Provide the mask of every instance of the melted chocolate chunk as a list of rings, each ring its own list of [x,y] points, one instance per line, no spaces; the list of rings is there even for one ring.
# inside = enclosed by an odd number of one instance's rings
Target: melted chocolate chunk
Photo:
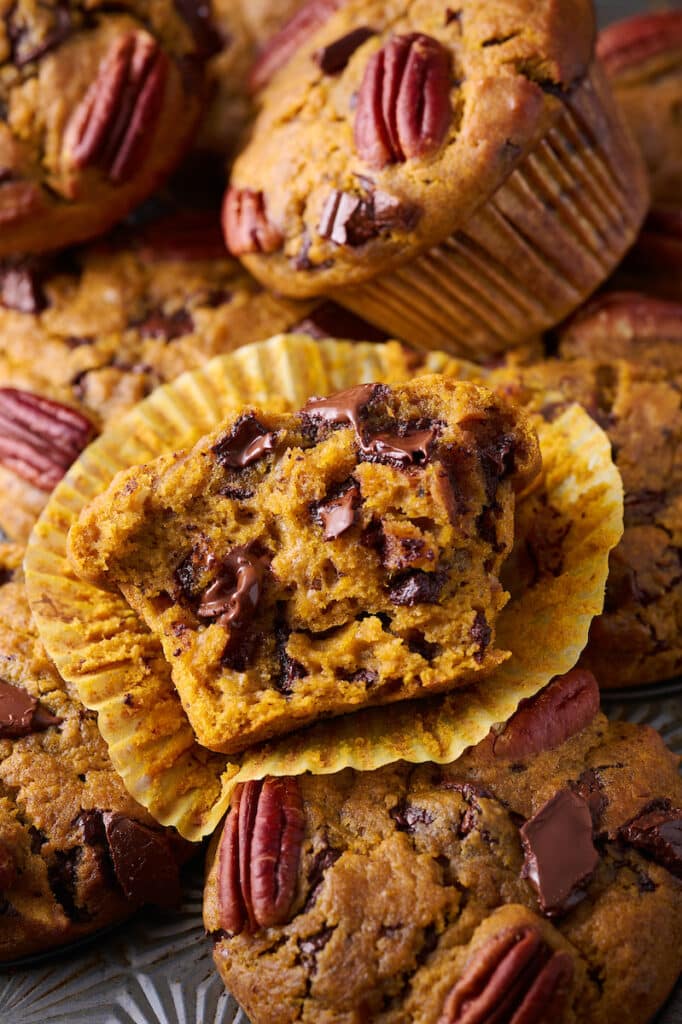
[[[356,523],[358,516],[358,506],[361,501],[361,493],[358,485],[353,484],[341,494],[317,505],[315,513],[323,528],[325,541],[333,540],[341,536]]]
[[[663,801],[658,804],[651,805],[640,815],[620,830],[620,835],[625,841],[653,859],[657,863],[664,867],[677,877],[682,879],[682,808],[674,808],[669,801]]]
[[[374,326],[332,301],[326,301],[312,311],[307,317],[291,328],[291,333],[302,333],[319,340],[327,337],[358,341],[381,342],[389,339],[389,334]]]
[[[597,769],[589,768],[582,773],[577,782],[570,785],[573,791],[586,801],[590,810],[594,829],[600,829],[603,814],[608,804],[608,798],[603,788],[603,782]]]
[[[162,832],[119,813],[106,812],[102,816],[109,850],[117,879],[127,899],[137,904],[152,904],[163,907],[178,907],[181,901],[179,867],[169,838]]]
[[[363,197],[336,190],[330,194],[324,207],[318,231],[321,236],[340,245],[360,246],[384,232],[395,230],[411,231],[415,226],[421,214],[416,207],[406,205],[395,197],[379,190]]]
[[[248,413],[240,418],[227,436],[218,441],[213,450],[219,463],[224,466],[235,469],[243,469],[258,461],[274,450],[276,443],[276,434],[268,431],[258,420],[253,413]]]
[[[329,44],[314,54],[314,59],[323,72],[328,75],[338,75],[345,69],[350,59],[358,48],[370,38],[376,34],[374,30],[368,27],[359,27]]]
[[[231,551],[223,561],[219,576],[205,592],[196,614],[202,618],[216,619],[221,626],[228,626],[231,630],[242,631],[250,624],[254,617],[262,596],[264,574],[267,568],[267,560],[242,547],[237,547]]]
[[[593,842],[592,821],[589,805],[582,797],[568,789],[562,789],[520,829],[525,855],[522,877],[529,879],[536,891],[543,914],[552,917],[565,913],[585,898],[584,889],[599,863],[599,856]]]
[[[0,302],[7,308],[16,311],[29,314],[36,314],[44,310],[48,304],[42,289],[41,276],[36,268],[28,264],[13,265],[0,269]]]
[[[361,444],[362,461],[397,464],[404,468],[414,465],[425,465],[428,461],[433,444],[437,436],[437,431],[435,427],[416,431],[404,435],[384,433],[376,434],[368,441]]]
[[[343,853],[341,849],[330,846],[325,837],[325,844],[314,856],[308,874],[309,893],[302,912],[308,912],[314,904],[316,899],[323,884],[326,871],[333,866]]]
[[[149,338],[162,339],[169,342],[186,335],[193,333],[195,329],[195,324],[193,318],[187,310],[181,309],[169,314],[158,309],[151,312],[142,322],[135,324],[142,338]]]
[[[473,626],[471,627],[470,634],[473,642],[477,644],[478,649],[474,657],[476,661],[480,663],[484,660],[485,652],[489,646],[492,638],[492,630],[488,624],[484,611],[477,611]]]
[[[481,460],[485,481],[487,497],[490,504],[494,504],[499,483],[514,471],[514,438],[505,436],[490,444],[481,451]]]
[[[354,387],[325,398],[314,398],[309,400],[301,411],[302,418],[313,422],[320,421],[333,426],[352,426],[359,439],[361,435],[360,427],[361,421],[367,413],[370,403],[386,394],[386,387],[376,384],[367,384]]]
[[[0,738],[7,738],[16,739],[35,733],[44,731],[50,727],[61,723],[62,719],[54,716],[39,704],[37,700],[24,690],[0,680]]]
[[[280,669],[277,689],[287,695],[293,692],[295,682],[307,675],[306,669],[301,663],[290,657],[287,651],[287,644],[291,632],[284,620],[282,608],[278,608],[278,613],[275,625],[275,636],[277,653]]]
[[[389,597],[392,603],[399,606],[412,607],[418,604],[437,604],[439,600],[447,578],[443,572],[427,573],[421,570],[413,570],[397,578],[389,587]]]
[[[175,578],[184,597],[190,601],[196,597],[199,583],[204,573],[210,572],[215,568],[217,560],[213,554],[207,550],[204,544],[197,544],[176,569]]]

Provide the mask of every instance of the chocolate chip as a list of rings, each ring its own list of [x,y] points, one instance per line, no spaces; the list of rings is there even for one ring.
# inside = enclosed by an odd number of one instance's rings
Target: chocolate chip
[[[341,245],[360,246],[384,232],[395,230],[410,231],[415,227],[420,215],[416,207],[404,204],[398,199],[384,192],[377,191],[363,197],[346,192],[335,190],[328,198],[323,209],[321,220],[318,226],[320,236]]]
[[[330,940],[335,930],[335,926],[325,926],[321,930],[305,939],[299,939],[298,942],[301,962],[313,976],[317,970],[317,954],[323,950]]]
[[[290,329],[292,333],[302,333],[318,340],[329,337],[357,341],[380,342],[388,340],[390,335],[332,301],[326,301],[317,307],[304,319]]]
[[[189,312],[183,309],[168,314],[158,309],[153,311],[141,322],[134,324],[142,338],[149,338],[162,339],[168,342],[175,340],[180,337],[193,333],[195,329],[195,323]]]
[[[477,611],[475,619],[470,631],[470,635],[473,642],[477,645],[478,649],[473,658],[480,663],[484,660],[485,652],[489,646],[492,638],[492,630],[488,624],[484,611]]]
[[[673,807],[670,801],[662,801],[652,805],[630,823],[620,829],[620,835],[625,841],[650,857],[657,863],[663,866],[678,878],[682,878],[682,809]]]
[[[325,398],[314,398],[309,400],[300,412],[304,421],[310,421],[314,424],[320,421],[331,426],[352,426],[359,438],[361,421],[365,418],[372,403],[378,399],[384,398],[388,390],[385,386],[374,384],[367,384],[354,387]]]
[[[514,439],[510,436],[505,436],[484,447],[480,453],[481,462],[484,475],[487,497],[490,504],[495,502],[499,482],[511,474],[514,469],[514,450],[515,446]]]
[[[421,570],[413,570],[397,578],[389,587],[389,597],[392,603],[399,606],[412,607],[418,604],[436,604],[439,600],[447,578],[443,572],[427,573]]]
[[[390,812],[390,816],[396,823],[396,827],[398,831],[406,832],[411,834],[417,831],[419,826],[428,827],[435,820],[433,814],[426,809],[411,804],[404,799],[395,807]]]
[[[438,644],[427,641],[423,633],[415,629],[404,637],[410,651],[419,655],[427,661],[434,661],[442,652],[442,647]]]
[[[237,631],[242,631],[250,624],[254,617],[262,596],[264,575],[269,561],[244,547],[235,547],[222,562],[219,575],[206,591],[197,610],[197,615],[201,618],[215,619],[221,625]]]
[[[54,854],[54,860],[48,865],[48,880],[55,899],[61,906],[66,914],[72,921],[83,922],[88,920],[91,916],[87,909],[77,905],[77,869],[83,850],[79,847],[75,847],[68,850],[57,850]]]
[[[432,447],[438,435],[438,430],[434,427],[423,430],[418,430],[411,433],[383,433],[377,434],[361,445],[361,459],[368,462],[396,464],[404,468],[413,465],[425,465],[429,460]]]
[[[603,782],[599,773],[595,768],[588,768],[581,774],[577,782],[571,784],[571,789],[587,802],[593,822],[593,828],[599,830],[604,812],[609,801],[603,787]]]
[[[309,893],[302,912],[308,912],[314,904],[324,881],[325,874],[336,862],[342,856],[343,850],[330,846],[325,836],[324,845],[315,854],[308,872]]]
[[[207,549],[205,542],[197,543],[175,571],[175,578],[182,594],[189,602],[197,596],[197,590],[201,579],[205,573],[213,571],[217,563],[215,556]]]
[[[323,527],[325,541],[331,541],[341,536],[356,523],[358,516],[358,507],[361,501],[361,493],[358,484],[352,484],[340,494],[329,498],[314,507],[313,516]]]
[[[22,689],[0,680],[0,738],[9,738],[14,739],[44,731],[54,725],[58,725],[64,720],[53,715],[39,704],[38,700]]]
[[[218,441],[212,450],[221,465],[235,469],[243,469],[258,461],[274,450],[276,442],[276,434],[268,431],[258,420],[253,413],[247,413],[237,421],[228,435]]]
[[[301,663],[290,657],[287,651],[287,645],[290,634],[290,630],[283,618],[283,610],[279,607],[275,623],[275,635],[276,647],[280,670],[277,685],[278,690],[287,695],[292,693],[297,680],[303,678],[308,674],[305,668]]]
[[[363,43],[376,34],[375,30],[368,27],[358,27],[342,37],[329,44],[314,54],[314,59],[324,73],[330,75],[336,75],[342,72],[355,52]]]
[[[178,907],[181,901],[179,867],[169,837],[162,832],[119,813],[106,812],[102,815],[108,845],[116,877],[127,899],[137,904],[152,904],[163,907]]]
[[[46,308],[47,302],[42,289],[40,275],[35,267],[25,264],[7,266],[0,270],[0,301],[6,308],[29,314],[37,314]]]
[[[548,917],[559,916],[575,906],[585,898],[584,888],[592,876],[599,862],[599,856],[593,842],[591,813],[587,801],[569,789],[563,789],[544,805],[520,830],[525,855],[522,877],[529,879],[537,893],[541,909]]]

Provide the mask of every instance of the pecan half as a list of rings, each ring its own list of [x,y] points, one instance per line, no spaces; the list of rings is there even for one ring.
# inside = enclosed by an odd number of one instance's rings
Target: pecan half
[[[392,162],[402,162],[411,158],[428,156],[442,145],[453,117],[450,97],[450,54],[438,41],[423,34],[417,33],[403,36],[395,36],[369,60],[358,95],[355,124],[355,143],[359,155],[370,167],[379,169]]]
[[[499,735],[492,734],[488,742],[496,758],[519,760],[558,747],[586,727],[599,711],[600,695],[597,682],[590,672],[582,670],[574,670],[558,678],[531,700],[524,701]]]
[[[490,1024],[496,1022],[514,1024],[560,1024],[566,1004],[568,992],[573,976],[573,962],[568,954],[553,951],[535,928],[523,927],[519,929],[509,928],[495,936],[470,959],[463,975],[449,994],[438,1024]]]
[[[247,928],[254,930],[285,923],[289,916],[295,895],[305,823],[300,787],[296,778],[268,778],[263,781],[252,781],[238,787],[226,823],[219,854],[219,896],[222,928],[235,935]]]
[[[64,137],[64,150],[70,162],[77,168],[99,166],[114,184],[121,184],[134,175],[142,162],[151,142],[154,127],[161,110],[168,69],[168,58],[154,39],[145,32],[131,32],[116,39],[100,65],[97,76],[68,122]]]
[[[609,75],[613,76],[645,62],[661,53],[672,52],[682,44],[682,11],[671,10],[637,15],[610,25],[600,33],[597,45],[597,55],[604,64]]]
[[[223,207],[223,228],[227,247],[234,256],[238,256],[253,253],[271,253],[277,251],[282,245],[283,237],[276,227],[269,222],[266,210],[265,198],[263,192],[255,192],[249,189],[239,189],[233,186],[227,191]]]
[[[0,463],[40,489],[49,491],[53,489],[93,437],[94,429],[89,420],[71,408],[29,392],[10,388],[0,388]]]
[[[330,16],[342,5],[343,0],[308,0],[279,31],[272,36],[263,49],[253,66],[249,78],[249,89],[255,92],[267,85],[276,72],[287,63],[305,41],[310,36],[327,21]]]

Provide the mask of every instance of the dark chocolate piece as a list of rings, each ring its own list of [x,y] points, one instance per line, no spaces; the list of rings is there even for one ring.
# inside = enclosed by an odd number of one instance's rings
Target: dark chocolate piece
[[[542,912],[551,917],[565,913],[585,898],[584,888],[593,874],[599,861],[599,856],[593,842],[592,819],[589,806],[585,799],[568,789],[562,789],[520,829],[525,855],[522,877],[527,878],[536,890]]]
[[[478,650],[474,656],[475,660],[480,663],[484,660],[485,652],[490,644],[492,637],[492,631],[488,623],[484,611],[477,611],[474,623],[471,628],[470,634],[473,642],[477,644]]]
[[[355,52],[363,43],[376,34],[374,30],[368,27],[358,27],[350,32],[324,47],[314,55],[314,59],[324,73],[330,75],[336,75],[342,72]]]
[[[675,808],[666,800],[661,806],[650,807],[631,822],[620,830],[621,837],[628,843],[649,856],[657,863],[665,867],[678,878],[682,878],[682,808]]]
[[[437,432],[435,428],[421,430],[401,436],[397,434],[382,433],[374,436],[368,441],[361,444],[364,461],[396,463],[405,468],[411,465],[424,465],[428,460],[432,446],[437,436]]]
[[[304,417],[315,420],[321,420],[332,425],[351,425],[355,430],[356,434],[360,437],[360,421],[364,412],[372,399],[379,393],[382,385],[370,384],[364,384],[346,390],[325,398],[314,398],[309,400],[300,412]]]
[[[337,497],[319,505],[317,509],[321,523],[324,529],[324,538],[328,541],[338,538],[354,525],[358,517],[358,505],[362,499],[358,485],[353,485],[341,495]]]
[[[161,832],[119,813],[105,812],[102,816],[109,850],[117,879],[127,899],[137,904],[152,904],[163,907],[179,907],[181,900],[181,889],[178,863],[168,836]]]
[[[414,570],[396,579],[389,587],[389,597],[393,604],[401,606],[412,607],[417,604],[437,604],[446,580],[445,574],[440,572],[428,573],[421,570]]]
[[[395,197],[379,190],[364,197],[336,190],[330,194],[324,207],[318,229],[320,236],[341,245],[360,246],[386,231],[397,229],[408,231],[414,228],[419,218],[419,211],[414,207],[407,206]]]
[[[216,619],[220,625],[228,626],[233,630],[241,631],[252,621],[262,596],[263,578],[267,565],[267,560],[242,547],[236,547],[223,561],[221,571],[218,577],[205,592],[197,612],[198,617]]]
[[[195,326],[194,320],[187,310],[181,309],[170,314],[158,309],[153,311],[141,322],[135,325],[142,338],[149,338],[162,339],[169,342],[186,335],[193,333]]]
[[[15,739],[46,730],[51,726],[60,724],[62,719],[54,716],[39,704],[38,700],[22,689],[0,680],[0,738],[8,738]]]
[[[274,450],[276,442],[276,434],[268,431],[258,420],[252,412],[241,417],[233,427],[229,435],[218,442],[213,449],[219,463],[230,468],[243,469],[256,462]]]

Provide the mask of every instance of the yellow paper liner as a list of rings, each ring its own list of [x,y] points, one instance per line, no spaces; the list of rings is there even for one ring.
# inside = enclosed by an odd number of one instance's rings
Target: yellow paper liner
[[[571,407],[553,425],[539,423],[548,496],[570,526],[565,540],[564,571],[511,601],[498,620],[498,643],[514,652],[511,660],[484,683],[447,697],[356,713],[251,750],[233,763],[196,743],[158,643],[120,595],[109,593],[75,578],[65,554],[68,529],[87,501],[106,488],[117,471],[194,443],[237,407],[250,403],[286,410],[299,408],[311,394],[326,394],[366,381],[395,383],[420,373],[439,372],[458,378],[481,379],[483,370],[435,352],[415,367],[414,355],[397,343],[382,345],[313,340],[304,336],[280,336],[220,358],[157,391],[85,451],[53,494],[30,539],[25,565],[29,600],[44,643],[66,681],[75,687],[83,703],[98,712],[100,729],[109,746],[112,760],[132,795],[162,823],[175,825],[186,838],[196,840],[213,832],[227,808],[235,782],[268,774],[336,771],[349,766],[368,770],[398,759],[450,761],[513,713],[520,700],[540,690],[554,675],[572,668],[586,642],[591,618],[602,610],[609,552],[622,536],[623,489],[604,432],[578,407]]]

